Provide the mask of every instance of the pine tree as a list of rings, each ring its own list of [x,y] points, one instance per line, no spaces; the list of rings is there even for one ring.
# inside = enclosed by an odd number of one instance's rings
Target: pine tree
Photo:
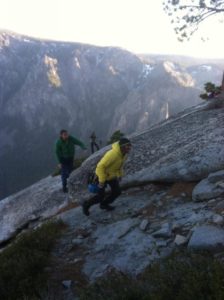
[[[107,144],[108,144],[108,145],[113,143],[117,141],[121,138],[124,137],[124,133],[123,133],[119,130],[115,131],[111,136],[110,139]]]
[[[204,84],[205,93],[201,94],[200,93],[200,98],[204,99],[205,100],[211,99],[215,97],[216,96],[221,93],[221,86],[217,86],[214,84],[210,82],[208,82]]]

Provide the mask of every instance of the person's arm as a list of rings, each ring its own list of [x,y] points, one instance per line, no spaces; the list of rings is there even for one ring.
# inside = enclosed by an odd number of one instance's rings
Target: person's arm
[[[55,147],[55,153],[59,164],[61,164],[61,149],[60,144],[57,140]]]
[[[79,146],[84,150],[86,150],[87,149],[85,145],[79,140],[76,138],[72,136],[70,136],[70,138],[74,145],[78,145]]]
[[[121,166],[119,170],[118,169],[117,177],[121,179],[124,175],[124,164],[127,158],[127,155],[125,155],[123,159],[122,165]]]
[[[98,177],[99,183],[100,185],[104,185],[104,182],[105,184],[107,174],[106,173],[106,169],[116,160],[116,156],[112,151],[108,151],[103,157],[97,165],[96,172],[96,173]]]

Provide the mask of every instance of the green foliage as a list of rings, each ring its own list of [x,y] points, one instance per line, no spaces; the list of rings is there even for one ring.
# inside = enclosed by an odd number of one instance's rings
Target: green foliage
[[[139,278],[132,278],[122,274],[112,273],[106,278],[100,280],[86,288],[80,292],[80,300],[128,300],[203,300],[220,300],[224,299],[224,266],[207,253],[184,252],[180,253],[175,253],[162,261],[151,266]]]
[[[166,259],[161,264],[157,264],[148,269],[144,275],[144,279],[151,283],[151,299],[172,300],[186,300],[195,299],[199,300],[214,299],[222,299],[224,296],[224,283],[223,281],[224,277],[223,273],[224,269],[223,265],[217,261],[207,253],[201,253],[185,252],[183,253],[174,254]]]
[[[175,24],[175,28],[174,28],[179,40],[182,41],[186,39],[189,39],[192,35],[198,28],[201,23],[202,22],[211,16],[217,15],[219,17],[224,14],[224,0],[190,0],[192,1],[186,0],[164,0],[163,3],[164,9],[165,11],[171,19],[171,23]]]
[[[106,300],[104,299],[111,300],[140,300],[144,299],[144,288],[142,284],[137,280],[124,275],[120,273],[112,272],[109,276],[98,281],[94,284],[85,289],[80,292],[80,300]]]
[[[118,130],[114,132],[110,138],[110,139],[107,143],[107,145],[111,144],[118,141],[120,138],[124,137],[124,133],[123,133],[119,130]]]
[[[221,86],[217,86],[214,84],[210,82],[206,82],[208,83],[205,83],[204,87],[205,91],[205,93],[200,94],[200,98],[201,98],[205,100],[213,98],[219,94],[221,93]]]
[[[47,276],[44,270],[49,264],[51,251],[60,233],[63,224],[60,222],[55,223],[49,222],[34,230],[23,234],[13,243],[0,254],[0,299],[9,300],[31,299],[38,298],[39,291],[45,287],[47,280]]]

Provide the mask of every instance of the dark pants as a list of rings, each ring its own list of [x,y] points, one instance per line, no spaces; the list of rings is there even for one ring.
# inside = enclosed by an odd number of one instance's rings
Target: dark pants
[[[67,180],[69,176],[73,169],[73,158],[64,158],[63,160],[62,158],[61,166],[62,164],[61,171],[61,176],[63,189],[66,189],[67,185]]]
[[[97,143],[95,142],[91,142],[91,152],[93,155],[94,151],[94,147],[96,147],[96,150],[99,150],[99,147]]]
[[[105,206],[111,203],[121,194],[121,190],[118,179],[111,179],[113,180],[106,181],[105,187],[100,189],[96,195],[87,201],[89,207],[95,204],[100,203],[100,205],[104,205]],[[107,195],[105,195],[105,189],[107,184],[110,186],[111,190],[109,194]]]

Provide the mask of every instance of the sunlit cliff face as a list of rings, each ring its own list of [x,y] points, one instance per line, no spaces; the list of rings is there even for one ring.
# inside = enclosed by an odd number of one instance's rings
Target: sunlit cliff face
[[[61,85],[61,81],[58,72],[57,63],[58,65],[58,60],[55,58],[51,57],[47,55],[45,55],[44,62],[47,67],[47,76],[50,83],[52,85],[56,87],[60,87]]]
[[[192,77],[188,74],[184,72],[179,68],[177,68],[173,62],[166,61],[165,63],[164,61],[164,66],[165,70],[179,82],[182,86],[189,87],[194,87],[195,85],[195,83]]]

